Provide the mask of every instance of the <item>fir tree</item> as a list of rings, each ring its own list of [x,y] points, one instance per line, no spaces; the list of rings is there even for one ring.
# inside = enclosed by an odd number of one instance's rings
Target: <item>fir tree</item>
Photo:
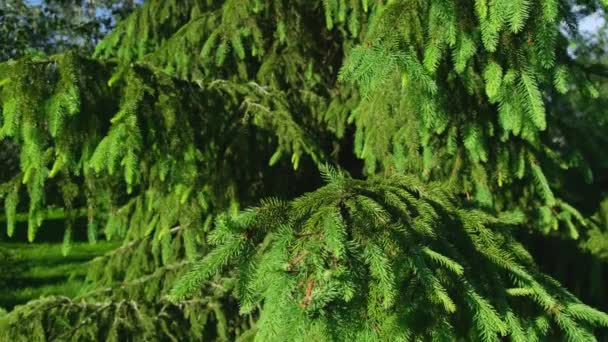
[[[537,267],[530,254],[517,238],[517,230],[583,241],[582,246],[600,258],[606,223],[593,216],[607,190],[597,178],[608,165],[601,149],[584,147],[577,139],[583,134],[592,146],[603,146],[606,124],[584,110],[583,105],[605,95],[596,76],[604,70],[567,51],[577,34],[577,15],[604,9],[599,1],[503,0],[363,1],[149,0],[99,43],[92,57],[73,52],[45,57],[29,57],[0,64],[1,136],[20,146],[20,171],[1,186],[9,235],[14,234],[19,209],[27,209],[28,239],[34,241],[51,207],[62,207],[69,219],[85,215],[90,243],[102,238],[122,241],[122,247],[92,261],[83,292],[75,298],[54,297],[37,300],[0,317],[0,338],[15,340],[125,340],[248,340],[500,340],[594,340],[608,324],[608,315],[585,304]],[[586,181],[596,194],[582,205],[570,183],[573,175]],[[74,226],[67,224],[64,246],[70,248]],[[51,195],[50,184],[58,184],[60,198]]]
[[[71,0],[73,1],[57,0],[33,1],[11,0],[0,3],[0,60],[15,59],[25,55],[39,55],[61,52],[69,48],[75,48],[84,53],[89,53],[100,38],[115,25],[116,20],[122,18],[132,10],[133,3],[113,0],[89,1]],[[5,231],[0,231],[0,254],[16,256],[2,260],[4,282],[0,296],[0,307],[11,308],[15,305],[24,303],[43,294],[76,294],[82,280],[84,269],[80,264],[106,251],[117,243],[88,245],[78,242],[73,246],[52,245],[47,242],[57,242],[63,235],[62,225],[66,214],[59,207],[48,212],[47,231],[37,239],[37,243],[28,246],[18,243],[23,241],[23,233],[17,229],[10,229],[16,233],[11,241],[7,241]],[[4,183],[15,176],[19,169],[19,146],[4,138],[0,143],[0,183]],[[27,219],[27,214],[20,213],[15,216],[15,228]],[[82,241],[82,235],[76,232],[76,240]],[[0,221],[5,222],[5,215],[0,214]],[[53,189],[56,185],[51,181],[49,185]],[[68,253],[70,257],[61,257]]]

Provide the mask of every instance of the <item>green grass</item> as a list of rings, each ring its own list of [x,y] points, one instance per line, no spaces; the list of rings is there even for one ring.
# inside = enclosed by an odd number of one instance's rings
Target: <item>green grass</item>
[[[6,271],[5,277],[0,272],[0,284],[5,283],[4,287],[0,293],[0,306],[9,309],[15,306],[43,296],[54,295],[61,295],[71,297],[77,295],[81,288],[81,283],[87,270],[87,262],[95,257],[103,254],[117,247],[117,243],[99,242],[94,245],[87,243],[73,243],[69,255],[62,256],[62,243],[37,243],[33,244],[0,242],[0,249],[8,250],[15,258],[3,262],[2,269]]]

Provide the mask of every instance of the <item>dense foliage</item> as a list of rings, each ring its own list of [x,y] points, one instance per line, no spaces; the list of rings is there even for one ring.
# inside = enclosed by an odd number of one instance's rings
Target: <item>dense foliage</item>
[[[601,336],[608,323],[608,315],[578,300],[578,295],[607,310],[608,304],[584,292],[607,284],[601,273],[592,280],[579,282],[574,295],[533,261],[536,245],[519,243],[531,236],[577,242],[579,256],[589,253],[597,270],[605,270],[608,224],[606,137],[604,35],[592,40],[579,34],[579,18],[605,9],[597,1],[521,0],[266,1],[252,0],[148,0],[98,43],[91,57],[76,50],[48,56],[28,56],[0,64],[0,136],[18,148],[19,168],[1,186],[9,237],[18,232],[17,218],[25,216],[28,241],[33,242],[43,232],[45,219],[58,210],[67,217],[63,249],[68,254],[81,217],[86,218],[86,236],[91,244],[103,238],[123,245],[91,262],[81,292],[73,297],[47,297],[19,307],[0,318],[0,337],[9,340],[201,340],[471,340],[496,341],[507,335],[513,341],[559,339],[584,342]]]
[[[99,39],[115,26],[116,22],[133,10],[135,3],[112,0],[84,1],[78,0],[53,0],[37,1],[10,0],[0,3],[0,61],[18,58],[25,55],[38,56],[59,52],[69,49],[77,49],[83,53],[90,53]],[[56,220],[52,222],[47,221],[47,232],[38,237],[36,244],[25,246],[19,242],[24,241],[24,234],[19,233],[7,242],[5,231],[0,232],[0,255],[10,255],[10,258],[0,257],[3,276],[7,280],[2,286],[3,290],[0,296],[0,307],[10,308],[16,305],[46,294],[56,294],[73,295],[77,293],[85,268],[80,264],[106,251],[116,243],[94,245],[82,244],[83,237],[79,235],[75,236],[76,244],[71,250],[69,257],[62,257],[67,251],[57,244],[63,235],[62,225],[65,214],[59,209],[48,213],[45,218]],[[8,181],[19,172],[19,146],[4,138],[0,143],[0,184]],[[27,221],[27,214],[20,214],[16,216],[17,225]],[[5,216],[0,214],[0,221],[5,222]]]

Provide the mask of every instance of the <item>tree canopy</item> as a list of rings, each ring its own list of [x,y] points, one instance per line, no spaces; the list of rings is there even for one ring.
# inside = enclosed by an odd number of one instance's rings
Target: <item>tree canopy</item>
[[[606,286],[605,271],[608,252],[608,160],[604,150],[607,145],[605,32],[591,39],[580,34],[579,20],[592,12],[603,16],[606,4],[591,0],[388,0],[261,1],[257,0],[148,0],[122,21],[90,53],[77,49],[49,55],[29,55],[0,64],[0,136],[18,147],[19,167],[0,187],[9,236],[16,234],[18,215],[26,216],[28,241],[34,242],[53,211],[65,212],[64,251],[69,252],[75,230],[84,229],[90,244],[102,239],[122,242],[120,247],[92,261],[80,295],[74,298],[44,297],[0,315],[0,338],[11,340],[303,340],[466,340],[497,341],[504,337],[514,341],[551,340],[588,341],[606,336],[608,299],[592,294]],[[533,259],[552,238],[575,245],[576,262],[594,264],[592,280],[575,279],[576,291],[550,276]],[[555,264],[566,258],[554,249]]]

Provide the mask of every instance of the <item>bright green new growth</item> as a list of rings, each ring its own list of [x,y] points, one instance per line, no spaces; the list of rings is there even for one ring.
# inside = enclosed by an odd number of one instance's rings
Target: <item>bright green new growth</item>
[[[362,91],[363,98],[348,119],[356,125],[355,152],[365,161],[367,174],[398,171],[420,173],[426,179],[446,180],[455,185],[457,191],[471,196],[478,204],[503,210],[524,210],[529,218],[538,214],[538,207],[545,204],[566,232],[586,222],[563,218],[554,198],[555,185],[549,183],[543,174],[547,170],[579,168],[583,173],[588,166],[578,157],[566,162],[554,139],[565,139],[561,130],[570,130],[545,105],[560,93],[568,92],[567,81],[575,82],[578,93],[592,85],[587,79],[569,79],[569,74],[580,75],[581,69],[571,61],[565,50],[566,37],[559,32],[560,22],[574,20],[570,11],[558,11],[559,6],[573,5],[553,0],[533,1],[478,1],[473,4],[454,1],[393,1],[384,6],[373,16],[362,43],[347,53],[347,60],[340,73],[341,80],[354,81]],[[528,220],[528,224],[547,232],[554,227],[547,222]],[[526,198],[518,205],[508,198],[514,197]],[[549,122],[554,131],[546,132]],[[568,139],[565,144],[577,144]]]
[[[324,174],[329,184],[314,192],[306,194],[288,203],[272,199],[235,216],[220,217],[209,240],[217,246],[178,282],[172,293],[173,299],[178,300],[199,288],[227,265],[234,267],[242,314],[261,307],[256,336],[258,341],[313,340],[351,341],[356,340],[410,340],[414,338],[430,338],[449,341],[463,338],[467,340],[498,341],[502,335],[517,340],[538,341],[563,337],[570,341],[594,340],[590,326],[608,326],[608,316],[583,304],[548,277],[539,272],[527,251],[511,236],[512,222],[494,217],[482,211],[459,208],[441,184],[425,184],[410,176],[395,176],[387,179],[353,180],[331,169]]]

